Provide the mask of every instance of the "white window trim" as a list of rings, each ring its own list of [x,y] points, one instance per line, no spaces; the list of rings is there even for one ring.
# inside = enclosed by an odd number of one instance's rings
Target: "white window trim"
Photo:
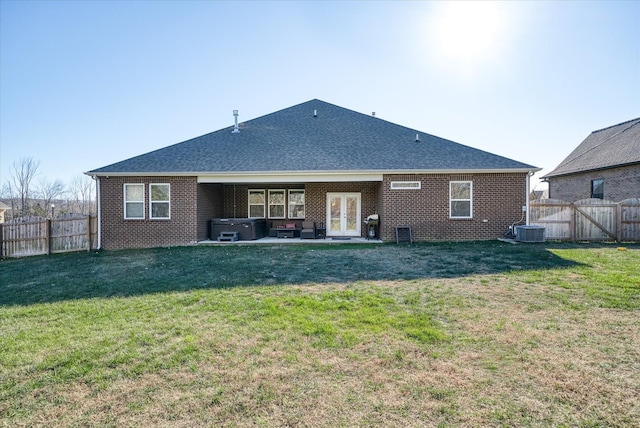
[[[247,192],[248,200],[248,210],[247,214],[248,218],[265,218],[266,211],[265,202],[266,204],[265,190],[263,189],[248,189],[248,194]],[[259,206],[259,204],[251,204],[250,199],[250,194],[253,192],[258,192],[262,193],[264,202],[261,204],[263,213],[263,215],[259,217],[252,217],[251,214],[251,207],[254,206]]]
[[[306,196],[305,189],[288,189],[288,209],[287,213],[290,219],[304,219],[306,215]],[[292,216],[292,208],[300,204],[293,203],[292,206],[291,192],[297,193],[301,193],[303,198],[303,203],[302,203],[304,214],[301,216]]]
[[[149,218],[155,220],[166,220],[171,219],[171,188],[170,183],[149,183]],[[151,186],[168,186],[169,190],[168,200],[164,201],[165,200],[159,201],[152,201],[152,193]],[[153,209],[153,203],[169,203],[169,211],[168,209],[169,215],[166,217],[156,217],[152,215]]]
[[[461,219],[473,219],[473,182],[469,180],[459,180],[455,181],[449,181],[449,218],[454,220]],[[452,199],[451,192],[452,194],[452,185],[458,183],[469,183],[470,187],[470,194],[468,199]],[[469,216],[452,216],[452,203],[457,201],[469,201]]]
[[[393,190],[420,190],[421,188],[421,182],[419,181],[392,181],[390,184],[390,189]]]
[[[287,214],[287,193],[285,189],[268,189],[268,218],[279,219],[285,219]],[[272,204],[271,200],[272,194],[276,192],[281,193],[283,197],[283,201],[282,204]],[[272,216],[271,210],[272,206],[282,206],[283,216]]]
[[[123,215],[124,219],[129,220],[145,220],[145,187],[143,183],[123,183]],[[127,203],[142,203],[142,217],[127,217]],[[136,186],[142,188],[142,200],[135,200],[131,201],[127,200],[127,186]]]

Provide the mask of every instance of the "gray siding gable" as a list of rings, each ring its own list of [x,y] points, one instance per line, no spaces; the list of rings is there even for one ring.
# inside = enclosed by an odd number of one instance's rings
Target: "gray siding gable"
[[[338,172],[371,171],[512,170],[539,170],[532,166],[425,133],[315,99],[310,101],[250,120],[239,124],[240,133],[232,133],[232,126],[91,171],[86,174],[155,174],[162,173],[191,174],[237,172]]]

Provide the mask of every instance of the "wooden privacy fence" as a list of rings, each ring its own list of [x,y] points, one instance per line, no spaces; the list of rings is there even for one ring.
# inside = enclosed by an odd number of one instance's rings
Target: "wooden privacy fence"
[[[640,242],[640,197],[617,202],[598,199],[586,199],[571,203],[565,201],[550,199],[544,199],[532,202],[530,206],[530,224],[545,227],[545,236],[547,240],[590,241]]]
[[[32,218],[25,221],[18,220],[14,222],[0,224],[0,257],[18,257],[77,251],[97,249],[97,216],[83,216],[81,217],[62,218],[56,219]]]

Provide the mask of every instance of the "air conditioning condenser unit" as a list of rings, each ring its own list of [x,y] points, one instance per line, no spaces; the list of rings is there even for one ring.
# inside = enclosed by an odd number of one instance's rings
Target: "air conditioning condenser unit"
[[[516,226],[515,230],[516,234],[516,241],[523,242],[534,243],[538,243],[545,242],[545,228],[540,226],[527,225],[525,226]]]

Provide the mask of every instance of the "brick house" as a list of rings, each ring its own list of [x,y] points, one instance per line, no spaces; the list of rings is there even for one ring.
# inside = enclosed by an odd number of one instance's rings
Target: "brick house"
[[[570,202],[591,198],[607,199],[618,202],[627,199],[640,197],[640,117],[606,128],[594,131],[551,172],[541,178],[549,183],[549,198],[564,200]]]
[[[374,212],[380,216],[378,236],[383,241],[395,240],[395,227],[401,225],[411,226],[413,241],[472,240],[492,239],[501,236],[510,224],[522,216],[522,207],[528,205],[529,178],[538,168],[318,100],[312,100],[304,103],[238,124],[227,128],[88,172],[97,180],[100,246],[107,249],[183,245],[209,239],[209,220],[213,218],[261,218],[271,225],[305,220],[325,224],[327,237],[362,237],[366,234],[363,221]]]

